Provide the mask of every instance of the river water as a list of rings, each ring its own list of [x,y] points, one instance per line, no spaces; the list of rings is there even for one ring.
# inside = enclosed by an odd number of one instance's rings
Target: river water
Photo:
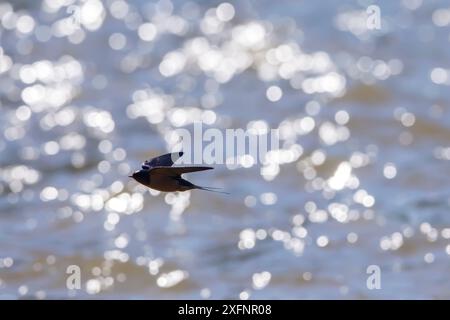
[[[367,26],[367,20],[378,17],[366,11],[372,1],[219,1],[34,1],[0,2],[0,295],[1,299],[107,298],[140,299],[443,299],[450,298],[450,111],[449,107],[450,63],[450,10],[448,1],[376,1],[381,21]],[[127,177],[143,160],[166,152],[176,144],[176,128],[188,128],[201,120],[206,127],[233,128],[279,129],[282,151],[266,164],[243,162],[236,169],[217,164],[214,171],[189,175],[191,180],[201,185],[223,187],[230,195],[194,191],[168,195],[146,189]],[[80,272],[79,287],[74,277]]]

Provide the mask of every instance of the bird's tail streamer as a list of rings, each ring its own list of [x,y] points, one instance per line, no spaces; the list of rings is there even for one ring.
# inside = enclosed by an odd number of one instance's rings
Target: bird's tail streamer
[[[220,188],[212,187],[208,187],[196,186],[197,189],[198,187],[198,189],[207,191],[212,192],[218,193],[227,194],[229,195],[230,193],[223,191],[218,191],[222,189]]]

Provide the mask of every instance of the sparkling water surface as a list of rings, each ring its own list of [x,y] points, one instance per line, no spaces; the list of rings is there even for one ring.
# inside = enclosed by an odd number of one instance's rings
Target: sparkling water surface
[[[367,29],[367,8],[373,1],[222,1],[25,0],[0,3],[0,281],[0,299],[108,298],[139,299],[382,299],[450,299],[450,108],[450,2],[429,0],[376,1],[381,13],[381,29]],[[282,148],[262,165],[240,154],[238,167],[216,166],[214,171],[189,175],[190,180],[201,185],[223,187],[230,196],[199,191],[164,194],[144,188],[127,177],[143,160],[166,152],[177,144],[177,128],[191,128],[194,122],[202,122],[205,128],[279,129]],[[377,265],[381,272],[381,290],[367,289],[367,267]],[[81,269],[81,289],[67,289],[68,267],[75,265]]]

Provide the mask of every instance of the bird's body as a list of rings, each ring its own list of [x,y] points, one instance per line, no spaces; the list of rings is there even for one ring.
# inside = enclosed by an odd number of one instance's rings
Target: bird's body
[[[134,174],[133,178],[140,183],[153,189],[165,192],[185,191],[196,188],[195,186],[187,181],[180,177],[174,176],[169,176],[162,173],[154,172],[148,172],[145,170],[141,170]]]
[[[134,178],[136,181],[146,186],[159,191],[166,192],[185,191],[195,189],[224,193],[219,191],[211,190],[215,188],[197,186],[186,180],[180,176],[184,173],[194,172],[214,169],[211,167],[197,166],[173,167],[174,162],[183,155],[183,152],[178,152],[176,153],[166,154],[144,162],[142,169],[135,172],[130,177]]]

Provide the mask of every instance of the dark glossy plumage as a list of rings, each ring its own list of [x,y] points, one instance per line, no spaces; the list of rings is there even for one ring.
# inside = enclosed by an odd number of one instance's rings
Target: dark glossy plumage
[[[173,165],[183,154],[183,152],[177,152],[175,153],[169,153],[146,161],[141,165],[142,169],[134,172],[130,177],[134,178],[138,182],[153,189],[165,192],[185,191],[193,189],[197,189],[215,192],[224,193],[224,192],[218,191],[211,187],[203,187],[195,185],[181,177],[182,174],[186,173],[209,170],[213,169],[212,167],[200,166],[195,166],[173,167]]]
[[[147,170],[151,169],[150,168],[159,166],[160,167],[171,167],[179,158],[183,156],[184,152],[177,152],[173,153],[170,153],[153,158],[154,159],[146,160],[142,165],[142,169]]]

